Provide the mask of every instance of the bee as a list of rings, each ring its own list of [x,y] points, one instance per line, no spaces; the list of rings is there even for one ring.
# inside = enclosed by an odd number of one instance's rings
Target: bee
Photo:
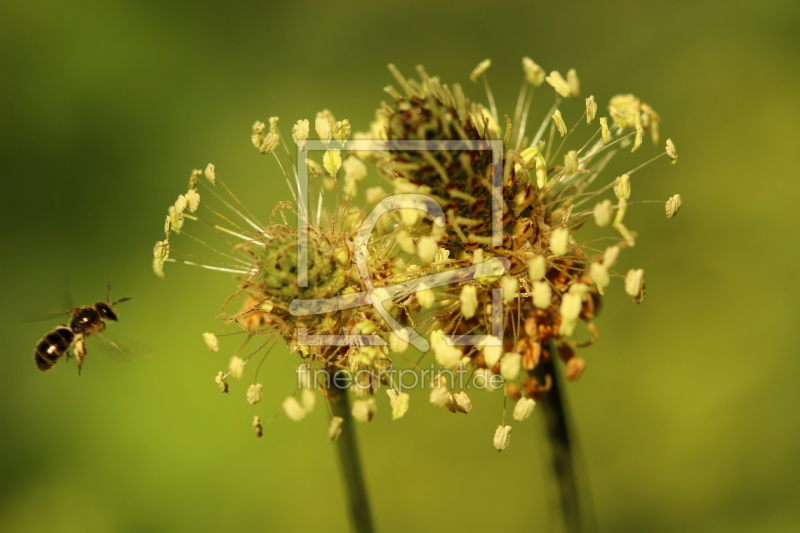
[[[43,371],[48,371],[66,353],[68,358],[70,347],[78,365],[78,373],[80,374],[83,361],[86,354],[85,338],[105,330],[107,320],[118,322],[118,314],[114,307],[118,304],[132,299],[132,297],[125,297],[111,303],[110,296],[110,282],[107,287],[106,302],[99,301],[90,306],[73,308],[66,312],[71,316],[69,324],[61,324],[49,332],[37,343],[34,355],[34,360],[38,368]]]

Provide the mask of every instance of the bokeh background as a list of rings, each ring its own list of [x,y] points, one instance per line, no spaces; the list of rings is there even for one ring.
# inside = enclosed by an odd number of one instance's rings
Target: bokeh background
[[[474,99],[483,96],[467,75],[481,59],[493,58],[489,76],[502,111],[511,113],[521,80],[520,59],[527,54],[548,70],[578,69],[585,95],[594,94],[602,106],[615,93],[633,91],[663,115],[662,134],[675,140],[681,157],[674,168],[663,159],[636,176],[633,198],[663,200],[680,191],[685,205],[675,220],[665,220],[661,204],[633,210],[628,224],[640,232],[639,245],[624,256],[623,268],[644,267],[648,277],[648,299],[637,308],[616,284],[597,323],[604,336],[583,354],[589,365],[582,379],[568,388],[600,531],[789,532],[800,528],[800,424],[798,296],[798,142],[800,138],[800,7],[792,0],[659,2],[477,2],[327,3],[92,1],[1,1],[0,6],[0,335],[0,531],[16,532],[346,531],[344,500],[323,409],[299,425],[279,417],[256,440],[249,426],[254,412],[267,419],[294,388],[294,358],[278,349],[262,369],[266,396],[256,407],[248,406],[241,383],[222,396],[213,380],[229,355],[208,353],[199,334],[219,327],[215,314],[234,286],[229,276],[171,264],[164,282],[151,273],[151,246],[161,237],[166,208],[184,188],[191,170],[213,162],[230,185],[263,213],[288,192],[274,163],[258,155],[249,142],[251,123],[279,115],[286,135],[290,124],[326,108],[364,131],[392,78],[384,66],[392,61],[410,75],[419,63],[448,83],[461,82]],[[379,531],[556,531],[560,528],[542,428],[535,418],[516,424],[510,448],[498,455],[490,443],[502,411],[502,395],[474,394],[475,409],[465,418],[436,409],[416,390],[407,418],[391,423],[386,398],[380,398],[379,417],[358,430]],[[122,363],[91,352],[81,377],[66,363],[44,376],[31,362],[32,347],[54,323],[23,321],[33,313],[60,309],[67,286],[79,305],[103,298],[107,279],[113,282],[116,296],[132,295],[112,332],[153,348],[154,355]],[[537,99],[542,114],[551,97]]]

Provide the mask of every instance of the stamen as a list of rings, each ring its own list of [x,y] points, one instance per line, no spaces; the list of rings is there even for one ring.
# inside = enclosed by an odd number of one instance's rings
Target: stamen
[[[250,271],[238,270],[226,268],[219,267],[215,267],[210,265],[206,265],[190,261],[171,258],[167,258],[164,262],[176,262],[196,266],[207,269],[212,270],[232,273],[241,274],[247,274],[255,271],[255,269],[251,269]]]

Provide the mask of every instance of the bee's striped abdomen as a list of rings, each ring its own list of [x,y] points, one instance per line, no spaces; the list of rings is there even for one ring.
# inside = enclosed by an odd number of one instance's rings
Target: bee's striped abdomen
[[[34,358],[38,368],[43,371],[49,370],[69,348],[74,338],[74,333],[67,327],[61,326],[52,331],[39,341],[34,354]]]

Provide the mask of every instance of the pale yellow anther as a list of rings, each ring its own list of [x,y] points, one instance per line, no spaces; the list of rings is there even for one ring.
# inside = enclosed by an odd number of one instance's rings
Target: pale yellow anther
[[[407,207],[400,210],[401,219],[404,225],[408,227],[413,227],[422,216],[421,211],[415,208]]]
[[[186,206],[191,213],[195,212],[198,208],[200,204],[201,199],[199,194],[193,189],[189,189],[185,196],[187,204]]]
[[[545,81],[546,73],[541,67],[528,57],[524,57],[522,61],[525,75],[526,81],[536,87],[540,86]]]
[[[398,393],[392,389],[387,389],[387,393],[390,398],[390,405],[392,409],[392,420],[396,420],[403,417],[407,412],[409,407],[410,395],[407,393]]]
[[[274,152],[280,142],[281,138],[277,133],[268,133],[264,136],[264,140],[258,150],[260,152],[263,154],[270,154]]]
[[[492,337],[492,342],[488,345],[484,346],[482,352],[484,357],[484,361],[487,367],[491,369],[495,366],[500,359],[503,353],[502,343],[496,337]]]
[[[573,334],[582,308],[582,300],[579,294],[569,292],[563,295],[562,299],[560,312],[561,318],[561,322],[558,334],[561,336],[569,336]]]
[[[580,86],[578,77],[575,69],[570,69],[567,74],[567,82],[569,86],[570,90],[570,95],[573,97],[578,97],[580,94]]]
[[[630,269],[625,278],[625,290],[628,295],[632,297],[635,303],[639,303],[644,299],[645,293],[644,269]]]
[[[184,220],[181,214],[177,210],[173,204],[168,210],[168,217],[170,221],[170,229],[179,232],[183,225]]]
[[[567,132],[567,127],[560,111],[558,109],[553,113],[552,118],[554,123],[562,138]]]
[[[643,127],[641,123],[636,125],[636,132],[634,141],[633,146],[631,152],[635,152],[641,145],[643,140],[644,131]]]
[[[188,204],[188,201],[185,195],[180,195],[174,204],[175,211],[180,214],[185,210]]]
[[[537,159],[536,162],[536,177],[537,185],[540,189],[545,187],[548,182],[547,165]]]
[[[530,416],[534,410],[536,403],[532,398],[526,398],[524,397],[519,399],[515,405],[513,413],[514,420],[519,421],[523,421],[530,417]]]
[[[206,178],[212,185],[216,185],[216,181],[215,166],[211,163],[209,163],[206,168],[204,173]]]
[[[352,415],[356,421],[364,423],[368,422],[372,420],[377,410],[377,403],[375,398],[368,398],[366,399],[358,399],[353,402]]]
[[[395,240],[400,249],[404,252],[410,255],[416,255],[416,246],[415,244],[407,232],[403,231],[399,231],[395,236]]]
[[[298,120],[292,128],[292,137],[294,141],[301,151],[306,148],[310,130],[309,127],[309,122],[306,118],[301,120]]]
[[[480,247],[473,252],[472,259],[472,263],[473,265],[477,265],[482,263],[485,261],[485,257],[484,252]]]
[[[519,282],[517,278],[513,276],[504,275],[500,280],[500,286],[503,292],[503,300],[506,304],[515,300],[518,292],[519,286]]]
[[[368,204],[376,204],[382,201],[387,195],[385,191],[379,186],[375,186],[367,189],[366,192],[366,199]]]
[[[222,393],[228,393],[229,387],[227,382],[225,378],[225,374],[220,370],[215,378],[215,381],[218,385]]]
[[[545,276],[547,269],[547,262],[544,256],[540,255],[537,255],[527,261],[528,272],[530,281],[539,281]]]
[[[203,171],[194,169],[191,174],[188,186],[188,189],[194,189],[198,186],[200,178],[203,174]]]
[[[244,360],[237,356],[232,356],[229,362],[229,371],[230,375],[239,380],[243,375],[244,369]]]
[[[248,388],[246,395],[248,403],[252,405],[258,402],[262,399],[263,391],[263,385],[259,383],[251,384]]]
[[[558,71],[552,71],[549,76],[545,78],[548,84],[550,84],[556,91],[559,94],[563,97],[571,97],[571,89],[570,85],[561,75]]]
[[[434,261],[436,253],[438,250],[438,244],[435,238],[431,236],[424,236],[419,238],[417,244],[417,254],[424,265]]]
[[[315,129],[317,134],[319,138],[324,144],[328,144],[332,137],[332,125],[330,120],[326,117],[317,116],[315,120]]]
[[[450,346],[444,338],[441,330],[436,330],[431,335],[431,347],[433,348],[436,362],[444,368],[453,370],[459,367],[463,354],[458,346]]]
[[[625,94],[623,95],[617,95],[611,98],[609,105],[609,111],[612,118],[616,125],[621,128],[630,127],[635,127],[640,124],[640,115],[641,113],[640,100],[631,94]]]
[[[338,149],[328,149],[323,156],[323,165],[325,169],[331,176],[335,176],[342,165],[341,151]]]
[[[617,211],[613,223],[614,227],[618,227],[622,223],[626,213],[628,204],[627,199],[621,196],[618,200]]]
[[[300,403],[304,409],[308,413],[312,413],[314,410],[316,402],[316,394],[312,389],[308,388],[303,388],[300,392]]]
[[[161,278],[164,278],[165,276],[163,268],[164,262],[157,259],[154,259],[152,264],[153,270],[156,275]]]
[[[498,451],[502,451],[506,449],[510,443],[510,439],[512,431],[512,426],[504,426],[500,425],[497,429],[494,436],[493,442],[494,446]]]
[[[255,435],[259,438],[263,436],[263,429],[261,420],[259,416],[255,415],[252,423],[252,427]]]
[[[344,120],[336,122],[334,129],[334,137],[340,144],[344,145],[350,137],[351,133],[351,126],[348,119],[344,119]]]
[[[459,299],[461,303],[461,314],[467,319],[474,317],[478,307],[477,288],[473,285],[464,285],[460,294]]]
[[[460,412],[465,414],[472,410],[472,404],[470,399],[465,391],[461,391],[452,395],[453,399],[453,402],[457,412]]]
[[[570,287],[568,292],[572,294],[576,294],[581,297],[581,301],[586,301],[588,297],[589,291],[589,286],[581,282],[576,282],[578,283],[573,283]]]
[[[394,304],[389,292],[386,288],[382,287],[378,287],[373,290],[373,302],[381,301],[384,308],[388,311],[392,309]]]
[[[535,162],[535,158],[541,155],[541,150],[539,146],[533,146],[525,149],[519,154],[521,158],[525,168],[530,169],[534,167]]]
[[[550,238],[550,249],[554,255],[559,256],[567,255],[569,245],[569,230],[566,228],[557,228],[552,231]]]
[[[470,79],[474,82],[490,67],[491,63],[491,59],[486,59],[477,65],[470,75]]]
[[[372,320],[367,319],[359,322],[354,326],[358,329],[360,333],[365,335],[369,335],[373,333],[378,329],[378,325]]]
[[[623,174],[616,178],[613,189],[616,197],[620,200],[620,198],[629,199],[631,193],[630,176],[627,174]]]
[[[593,210],[593,214],[595,222],[601,228],[609,225],[613,218],[613,205],[610,199],[606,199],[597,203]]]
[[[534,306],[540,309],[547,309],[551,306],[552,290],[550,286],[547,282],[538,281],[533,283],[532,289]]]
[[[561,317],[568,320],[577,319],[582,308],[582,296],[579,291],[573,292],[569,291],[563,295],[560,310]]]
[[[666,213],[666,217],[670,218],[674,217],[680,208],[682,204],[682,200],[680,194],[676,194],[668,199],[665,205]]]
[[[366,165],[361,160],[354,156],[349,156],[342,164],[346,178],[350,178],[359,182],[366,178],[368,171]]]
[[[500,372],[503,378],[507,381],[511,381],[516,380],[519,375],[521,367],[521,354],[514,352],[509,352],[504,355],[501,360]]]
[[[454,404],[453,395],[445,388],[437,387],[432,389],[429,396],[429,400],[432,405],[439,407],[446,407],[450,408]]]
[[[268,120],[270,128],[269,128],[271,133],[278,134],[279,132],[278,127],[279,117],[275,116],[274,117],[270,117]]]
[[[610,284],[610,276],[607,267],[600,263],[592,263],[590,267],[590,277],[597,287],[600,294],[604,294],[604,288]]]
[[[608,269],[613,268],[617,263],[620,252],[620,248],[617,246],[610,246],[605,250],[602,264]]]
[[[676,163],[677,159],[677,153],[676,148],[674,144],[671,139],[667,139],[666,144],[666,152],[668,156],[671,160],[672,164]]]
[[[307,414],[305,410],[294,396],[288,396],[282,403],[282,407],[283,411],[290,420],[295,421],[301,421],[306,418]]]
[[[219,342],[217,337],[214,333],[206,332],[203,335],[203,339],[206,345],[210,351],[215,352],[219,352]]]
[[[251,139],[253,144],[256,148],[260,148],[263,138],[263,132],[266,127],[264,123],[260,121],[256,121],[252,127],[252,132]]]
[[[415,293],[417,300],[421,307],[427,309],[433,306],[435,302],[435,293],[430,289],[423,289]]]
[[[587,125],[590,125],[595,119],[598,107],[593,95],[585,99],[586,106],[586,113]]]
[[[154,258],[162,263],[167,259],[169,255],[170,247],[169,240],[162,241],[158,241],[155,245],[153,250]]]
[[[331,418],[329,425],[328,434],[329,442],[333,442],[338,439],[342,431],[342,426],[344,422],[343,417],[335,416]]]
[[[570,176],[578,172],[578,158],[577,151],[573,150],[569,150],[565,155],[564,160],[564,172],[566,176]]]
[[[610,139],[610,130],[608,126],[608,121],[607,117],[601,117],[599,120],[601,128],[601,137],[604,144],[608,143]]]
[[[407,350],[409,346],[409,342],[400,337],[398,334],[393,331],[390,334],[390,339],[389,346],[391,351],[398,354],[402,354]]]

